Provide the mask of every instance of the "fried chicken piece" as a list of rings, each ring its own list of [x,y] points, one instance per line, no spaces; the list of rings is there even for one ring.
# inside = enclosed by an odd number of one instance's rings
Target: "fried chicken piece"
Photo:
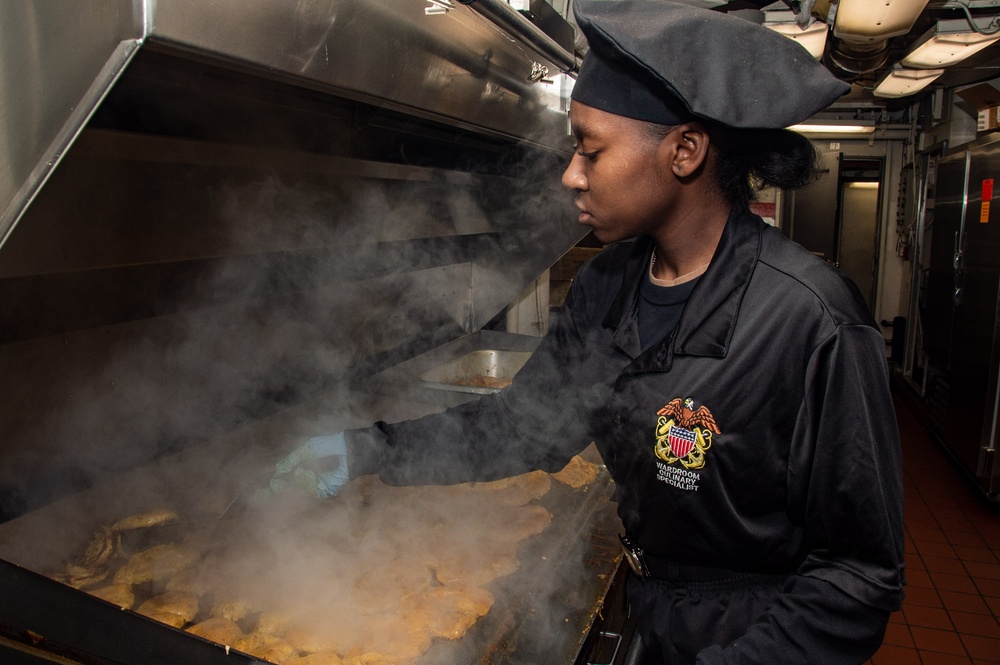
[[[403,600],[401,608],[405,616],[417,621],[425,622],[432,636],[453,640],[460,639],[476,622],[482,616],[488,613],[494,602],[494,596],[484,589],[459,585],[430,588],[420,593],[409,596]]]
[[[378,645],[378,638],[373,636],[369,628],[372,615],[337,618],[318,623],[314,621],[297,625],[288,630],[284,638],[299,650],[306,653],[316,653],[334,651],[342,655],[345,661],[349,660],[348,656],[357,656]]]
[[[333,620],[329,628],[325,627],[299,625],[291,627],[285,634],[285,639],[293,645],[297,650],[307,653],[319,653],[337,651],[347,651],[352,644],[349,633],[354,629],[344,627],[342,622]]]
[[[575,455],[570,461],[561,471],[551,474],[552,478],[575,489],[591,483],[596,479],[598,469],[595,464],[588,462],[578,455]]]
[[[177,515],[171,511],[160,510],[129,517],[119,521],[110,527],[102,526],[97,529],[81,555],[72,563],[68,565],[65,573],[57,573],[52,577],[78,589],[93,585],[103,580],[109,572],[103,568],[121,548],[121,531],[156,525],[177,519]],[[115,580],[119,582],[129,583],[129,580]]]
[[[188,622],[184,620],[184,618],[176,614],[170,612],[159,610],[146,610],[143,614],[149,618],[172,627],[180,629]]]
[[[437,582],[442,585],[461,584],[475,587],[484,585],[500,577],[513,573],[518,568],[515,543],[495,543],[488,548],[480,547],[473,549],[456,549],[434,553],[432,565]]]
[[[82,554],[66,565],[64,570],[51,573],[47,575],[52,579],[77,589],[84,589],[102,582],[110,573],[105,565],[116,550],[116,539],[107,527],[101,527],[95,533]]]
[[[242,620],[250,611],[249,605],[245,601],[237,600],[232,600],[216,599],[213,603],[210,612],[212,616],[226,619],[235,622]]]
[[[49,574],[49,577],[54,580],[70,586],[76,589],[85,589],[93,586],[103,581],[107,578],[109,573],[106,568],[101,568],[91,569],[73,564],[69,564],[65,571],[61,571]]]
[[[111,531],[116,532],[151,527],[178,521],[179,517],[174,511],[167,509],[157,509],[154,510],[129,516],[115,522],[111,527]]]
[[[175,591],[169,591],[153,597],[141,604],[136,611],[144,615],[177,628],[180,628],[194,619],[199,609],[199,597],[187,593]]]
[[[275,612],[261,612],[258,619],[254,632],[269,635],[281,635],[288,629],[290,622],[289,617],[283,613]]]
[[[484,493],[492,504],[506,506],[520,506],[546,495],[551,489],[551,475],[541,471],[534,471],[520,475],[489,482],[472,483],[468,486],[474,491]]]
[[[500,528],[508,530],[515,541],[524,540],[545,530],[551,522],[551,515],[548,510],[541,506],[535,505],[521,506],[506,519],[501,518]]]
[[[150,581],[160,581],[165,580],[193,563],[198,558],[195,551],[176,544],[161,544],[132,555],[128,560],[116,573],[114,579],[115,583],[139,584]]]
[[[279,637],[255,631],[237,640],[232,647],[245,653],[278,665],[283,665],[295,655],[295,649],[291,644]]]
[[[474,614],[478,617],[486,615],[492,607],[495,601],[494,595],[487,590],[476,587],[445,587],[440,590],[440,594],[453,600],[455,608],[459,611]]]
[[[111,556],[117,550],[119,538],[107,527],[102,526],[93,535],[80,560],[80,564],[83,568],[92,569],[102,566],[107,563]]]
[[[187,568],[177,572],[177,573],[170,577],[165,586],[166,590],[173,591],[181,591],[200,596],[208,594],[211,590],[210,586],[206,579],[198,570],[191,568]]]
[[[135,602],[135,596],[130,585],[126,584],[116,583],[94,589],[87,592],[92,595],[107,601],[125,609],[131,609]]]
[[[370,652],[363,650],[359,653],[348,651],[344,655],[356,658],[372,657],[372,663],[379,663],[384,661],[374,660],[375,656],[383,658],[385,662],[394,664],[413,661],[423,654],[431,646],[432,640],[428,625],[424,622],[406,616],[399,610],[395,612],[373,615],[361,626],[361,644],[377,648],[378,652]],[[363,660],[355,662],[368,663]],[[348,658],[348,662],[353,662]]]
[[[415,561],[411,558],[400,558],[387,561],[369,561],[365,569],[354,579],[351,594],[358,609],[362,614],[375,614],[392,610],[397,607],[400,599],[405,595],[427,587],[433,582],[432,573],[429,567]]]
[[[220,644],[225,645],[233,645],[243,637],[242,630],[232,621],[219,617],[212,617],[194,625],[186,630],[191,633]]]
[[[368,652],[363,654],[354,656],[344,661],[344,665],[401,665],[401,664],[389,659],[383,654],[375,652]]]

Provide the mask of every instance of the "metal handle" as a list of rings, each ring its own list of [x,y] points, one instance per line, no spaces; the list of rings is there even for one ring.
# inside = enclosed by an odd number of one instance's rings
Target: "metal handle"
[[[602,638],[611,638],[616,639],[613,653],[610,660],[605,663],[594,663],[588,660],[587,665],[612,665],[616,662],[617,655],[621,645],[622,639],[622,634],[605,631],[601,631],[599,635]]]
[[[953,259],[954,279],[953,302],[956,307],[962,303],[964,292],[963,288],[964,280],[964,258],[963,237],[960,231],[956,231],[954,239],[954,252]]]
[[[960,234],[957,230],[955,233],[954,242],[953,267],[957,274],[958,273],[962,272],[964,265],[964,251],[959,242]]]
[[[507,3],[501,0],[458,0],[490,20],[498,26],[518,36],[532,49],[555,64],[565,73],[572,73],[576,71],[578,65],[575,55],[563,48],[544,32],[529,21],[525,19]]]

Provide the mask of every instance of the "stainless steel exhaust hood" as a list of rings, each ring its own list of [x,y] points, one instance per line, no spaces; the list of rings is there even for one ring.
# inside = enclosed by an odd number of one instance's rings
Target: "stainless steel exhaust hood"
[[[541,78],[538,73],[572,70],[574,58],[512,10],[503,29],[481,12],[460,3],[441,0],[302,0],[293,3],[263,0],[87,0],[67,5],[54,0],[0,4],[0,23],[4,36],[0,49],[0,213],[0,246],[135,53],[151,43],[191,52],[193,56],[249,69],[259,74],[392,107],[550,146],[558,144],[566,134],[565,96],[559,81]],[[522,22],[525,36],[515,40],[509,33]]]

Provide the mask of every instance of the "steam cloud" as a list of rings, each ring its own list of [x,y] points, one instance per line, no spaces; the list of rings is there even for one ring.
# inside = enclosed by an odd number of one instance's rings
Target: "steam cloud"
[[[366,393],[366,374],[483,326],[582,233],[567,217],[568,199],[558,184],[559,162],[537,155],[513,168],[517,177],[488,175],[421,180],[276,175],[204,184],[215,207],[205,211],[203,239],[211,243],[212,269],[182,288],[176,301],[155,316],[63,336],[73,360],[60,368],[31,362],[32,341],[6,347],[0,360],[9,377],[33,375],[45,396],[45,408],[12,420],[0,485],[7,488],[4,511],[10,517],[45,502],[50,505],[0,526],[0,556],[46,573],[80,545],[97,525],[152,507],[175,507],[186,516],[210,516],[259,471],[310,436],[364,425],[381,418],[398,420],[441,408],[412,394]],[[345,496],[334,505],[306,505],[250,528],[241,553],[228,550],[231,565],[217,570],[251,598],[285,607],[328,607],[358,600],[330,579],[330,560],[379,561],[448,520],[461,542],[463,525],[454,520],[455,510],[478,517],[490,507],[455,494],[451,502],[412,500],[408,499],[373,507]],[[567,552],[560,542],[552,555],[573,563],[554,578],[532,578],[534,632],[562,629],[566,608],[558,599],[569,578],[593,573],[584,569],[585,538]],[[49,503],[54,497],[86,486],[89,490]],[[523,604],[523,597],[497,600],[509,606]],[[40,346],[46,356],[56,344],[51,340]]]

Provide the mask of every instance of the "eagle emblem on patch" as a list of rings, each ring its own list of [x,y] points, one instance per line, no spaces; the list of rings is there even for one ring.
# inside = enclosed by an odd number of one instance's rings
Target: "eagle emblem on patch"
[[[710,410],[704,404],[695,409],[692,398],[675,398],[657,412],[655,455],[661,460],[669,464],[679,462],[685,469],[699,469],[705,466],[705,453],[711,447],[714,435],[721,433]]]

